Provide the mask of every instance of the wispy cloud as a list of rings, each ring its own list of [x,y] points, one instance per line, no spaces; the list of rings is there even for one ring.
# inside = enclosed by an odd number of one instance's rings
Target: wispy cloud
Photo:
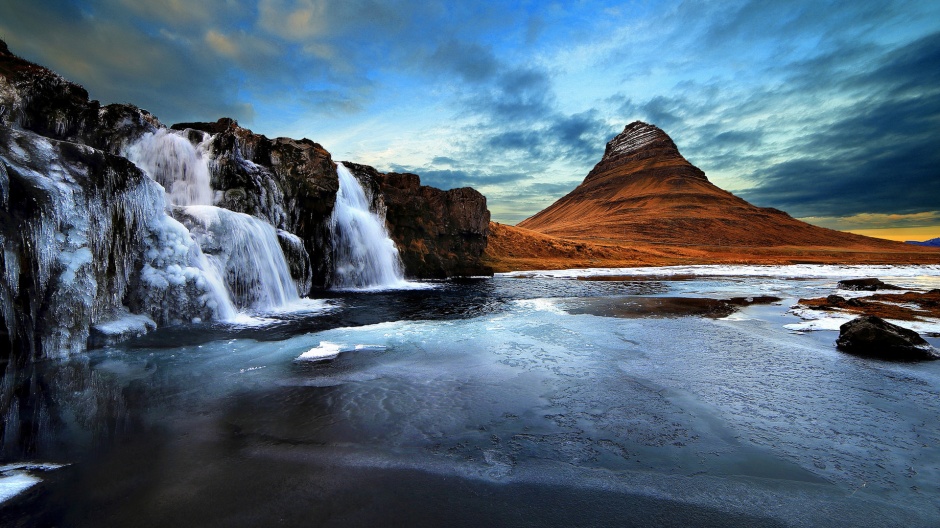
[[[940,4],[926,0],[890,0],[879,2],[658,1],[617,4],[587,0],[562,6],[511,2],[490,3],[353,0],[209,0],[205,2],[105,0],[9,0],[0,4],[0,34],[15,51],[85,85],[93,96],[107,102],[134,102],[169,122],[231,116],[267,135],[309,136],[337,152],[386,169],[420,172],[425,182],[444,187],[472,185],[485,191],[496,219],[519,221],[572,189],[600,157],[606,142],[634,118],[655,123],[671,134],[682,152],[715,182],[761,205],[778,207],[800,217],[847,218],[862,215],[915,215],[935,210],[931,197],[940,195],[940,159],[935,139],[940,119]]]

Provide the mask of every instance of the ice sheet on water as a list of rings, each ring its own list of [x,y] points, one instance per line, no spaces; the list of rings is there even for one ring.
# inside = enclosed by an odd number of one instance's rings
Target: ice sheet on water
[[[801,318],[802,322],[783,325],[786,329],[794,331],[839,331],[842,324],[849,322],[860,315],[855,313],[833,310],[818,310],[798,305],[791,308],[789,312]],[[911,321],[892,319],[886,319],[890,323],[921,333],[940,333],[940,320],[929,318],[919,321]]]
[[[910,278],[935,277],[940,281],[940,265],[895,266],[891,265],[828,265],[796,264],[775,266],[765,265],[703,265],[629,268],[594,268],[555,270],[520,271],[496,274],[500,276],[516,277],[576,278],[583,277],[624,276],[703,276],[766,277],[801,278],[824,278],[841,279],[845,278],[884,277]]]
[[[431,290],[440,286],[432,282],[407,281],[403,279],[381,284],[362,286],[332,287],[331,290],[342,292],[387,292],[417,290]]]
[[[33,486],[43,481],[33,473],[37,472],[50,471],[62,467],[62,464],[40,463],[22,463],[20,464],[11,464],[0,466],[0,505]]]

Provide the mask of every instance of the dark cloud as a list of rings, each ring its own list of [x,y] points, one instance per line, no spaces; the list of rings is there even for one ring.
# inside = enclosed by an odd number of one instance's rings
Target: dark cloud
[[[438,46],[426,60],[426,67],[431,70],[440,70],[446,73],[459,75],[462,80],[475,83],[490,80],[495,76],[499,68],[499,63],[491,49],[485,47],[475,43],[462,43],[454,40],[450,40]]]
[[[546,141],[540,131],[531,130],[512,130],[503,132],[499,132],[485,140],[485,147],[501,152],[510,151],[519,151],[528,155],[534,158],[541,156],[543,146]]]
[[[490,185],[505,185],[531,179],[532,175],[516,172],[490,172],[440,169],[413,167],[397,165],[393,165],[390,170],[394,172],[419,174],[422,184],[445,189],[450,189],[469,186],[474,187],[480,187]]]
[[[936,131],[940,118],[940,85],[937,81],[940,69],[940,33],[936,33],[883,57],[884,61],[876,69],[848,80],[849,87],[866,84],[871,95],[855,104],[831,125],[819,128],[804,138],[799,150],[787,161],[771,165],[752,176],[760,184],[741,194],[755,202],[785,209],[799,216],[836,216],[863,213],[912,213],[936,209],[936,197],[940,195],[940,151],[937,147]],[[927,84],[919,83],[926,77]]]
[[[511,67],[503,67],[492,85],[482,89],[467,99],[464,105],[467,112],[483,114],[498,123],[527,121],[536,122],[552,113],[555,98],[549,74],[539,69],[528,67],[519,68]]]
[[[565,158],[583,162],[588,161],[599,161],[607,141],[617,132],[616,127],[611,127],[605,120],[601,119],[598,112],[593,110],[567,116],[558,116],[548,129],[548,134],[554,144],[553,150]]]

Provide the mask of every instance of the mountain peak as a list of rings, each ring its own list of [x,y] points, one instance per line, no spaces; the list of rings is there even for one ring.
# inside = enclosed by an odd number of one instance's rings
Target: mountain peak
[[[620,171],[628,166],[656,164],[682,165],[693,170],[684,171],[688,176],[702,179],[706,179],[705,174],[695,168],[684,159],[670,136],[657,126],[640,121],[634,121],[626,126],[623,131],[607,143],[604,155],[588,175],[585,181],[592,180],[597,176],[615,171]]]
[[[607,143],[604,158],[615,157],[619,158],[636,156],[649,157],[645,154],[651,154],[656,151],[668,151],[678,155],[678,150],[670,137],[657,126],[640,121],[634,121],[626,126],[622,132]]]

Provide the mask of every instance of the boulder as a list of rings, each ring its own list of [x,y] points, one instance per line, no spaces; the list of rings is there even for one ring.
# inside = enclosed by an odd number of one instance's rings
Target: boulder
[[[878,317],[865,315],[843,324],[840,328],[840,335],[836,342],[839,349],[849,353],[892,361],[914,361],[940,359],[935,349],[915,332],[887,322]]]
[[[865,278],[861,279],[852,279],[842,280],[838,282],[838,287],[841,289],[855,291],[896,290],[901,289],[896,286],[885,283],[877,278]]]

